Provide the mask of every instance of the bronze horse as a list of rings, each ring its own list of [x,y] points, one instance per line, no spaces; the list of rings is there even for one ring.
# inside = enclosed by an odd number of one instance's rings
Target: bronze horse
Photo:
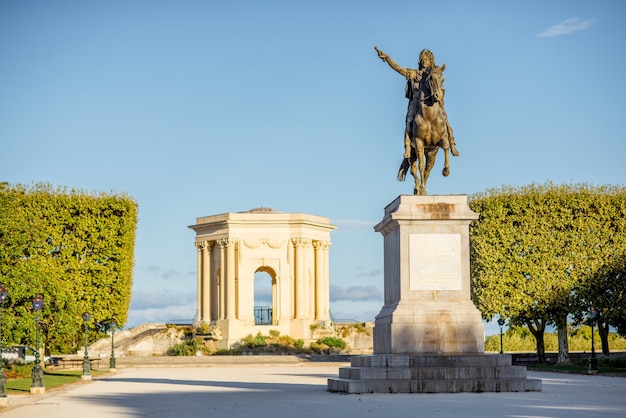
[[[426,195],[426,185],[430,172],[434,165],[439,148],[444,149],[445,159],[442,175],[447,177],[450,173],[449,155],[450,147],[450,141],[446,115],[443,106],[444,93],[443,84],[443,72],[445,68],[445,63],[442,67],[432,66],[422,77],[418,93],[419,107],[411,126],[412,135],[408,139],[411,145],[411,156],[402,161],[397,177],[399,181],[404,181],[409,167],[415,180],[414,194]]]

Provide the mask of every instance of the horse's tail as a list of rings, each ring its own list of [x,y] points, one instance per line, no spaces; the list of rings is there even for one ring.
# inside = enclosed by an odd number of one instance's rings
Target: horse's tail
[[[397,176],[397,180],[400,181],[405,181],[406,175],[410,167],[410,163],[408,158],[404,158],[400,166]]]

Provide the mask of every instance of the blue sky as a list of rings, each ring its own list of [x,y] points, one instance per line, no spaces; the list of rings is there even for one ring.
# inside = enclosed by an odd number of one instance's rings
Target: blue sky
[[[412,193],[412,182],[399,183],[394,178],[403,153],[402,136],[406,106],[404,79],[376,57],[375,44],[403,66],[415,68],[422,48],[433,50],[438,65],[446,63],[446,108],[462,156],[452,157],[450,177],[441,177],[442,154],[428,182],[430,194],[471,194],[504,185],[525,185],[533,182],[623,184],[626,172],[623,161],[626,149],[623,127],[626,91],[626,3],[619,1],[387,1],[383,2],[291,1],[3,1],[0,7],[0,180],[16,183],[46,182],[90,191],[123,192],[133,196],[139,205],[133,297],[128,325],[194,317],[196,308],[196,253],[192,225],[197,217],[262,207],[326,216],[338,227],[333,233],[330,253],[331,311],[336,319],[372,320],[382,306],[383,238],[372,229],[382,218],[384,207],[399,195]]]

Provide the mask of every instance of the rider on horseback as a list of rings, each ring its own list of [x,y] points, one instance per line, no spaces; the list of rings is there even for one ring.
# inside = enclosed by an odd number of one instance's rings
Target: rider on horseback
[[[407,80],[407,84],[405,90],[405,95],[409,100],[406,117],[406,122],[404,138],[405,151],[404,156],[407,159],[411,157],[411,139],[415,134],[413,131],[413,123],[421,105],[421,100],[419,96],[420,84],[423,78],[428,75],[431,71],[438,70],[442,70],[441,67],[436,66],[433,53],[427,49],[422,50],[419,57],[418,69],[405,68],[400,66],[387,55],[376,47],[375,48],[380,59],[387,63],[392,69],[404,76]],[[459,156],[452,131],[445,112],[442,99],[441,104],[448,135],[450,150],[454,156]]]

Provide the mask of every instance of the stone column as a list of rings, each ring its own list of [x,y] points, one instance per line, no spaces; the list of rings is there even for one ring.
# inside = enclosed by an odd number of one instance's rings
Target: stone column
[[[315,319],[322,321],[328,320],[329,310],[329,274],[328,251],[330,244],[330,242],[316,241],[313,243],[315,250],[315,262],[316,266],[315,283]]]
[[[218,244],[220,251],[220,270],[218,288],[218,319],[222,320],[225,319],[226,311],[225,313],[226,299],[226,286],[225,284],[226,280],[225,276],[226,268],[226,246],[227,240],[223,239],[218,240]]]
[[[237,297],[235,283],[236,277],[236,264],[235,255],[236,241],[232,239],[228,239],[226,245],[226,315],[226,319],[236,319],[236,307]]]
[[[324,280],[323,299],[324,303],[323,316],[322,320],[330,321],[330,308],[329,304],[330,300],[330,288],[329,290],[330,274],[329,251],[332,244],[329,240],[328,242],[325,242],[324,253],[324,274],[325,272]]]
[[[295,306],[295,318],[300,319],[304,318],[305,309],[304,298],[304,290],[305,286],[304,279],[304,240],[300,238],[294,238],[292,241],[294,246],[295,254],[295,298],[294,302]]]
[[[195,246],[197,250],[197,319],[196,317],[197,322],[201,322],[203,319],[202,305],[203,273],[203,250],[206,242],[195,242]]]
[[[211,303],[212,287],[211,262],[211,252],[212,242],[205,241],[203,251],[203,270],[202,277],[203,275],[202,298],[202,321],[210,323],[213,319],[212,314],[212,307]]]

